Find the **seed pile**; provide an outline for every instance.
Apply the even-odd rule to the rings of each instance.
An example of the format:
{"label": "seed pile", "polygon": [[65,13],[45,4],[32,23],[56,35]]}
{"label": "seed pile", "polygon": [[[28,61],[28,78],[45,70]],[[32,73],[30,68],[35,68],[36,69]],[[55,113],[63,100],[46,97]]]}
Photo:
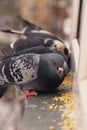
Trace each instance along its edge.
{"label": "seed pile", "polygon": [[[61,128],[61,130],[76,130],[77,123],[76,119],[77,117],[76,118],[78,111],[77,109],[76,111],[76,106],[78,106],[79,102],[79,100],[76,94],[72,94],[74,93],[71,91],[67,92],[62,92],[59,94],[58,92],[58,95],[61,95],[57,97],[58,96],[53,97],[53,98],[52,100],[56,102],[52,104],[49,106],[49,109],[53,110],[57,109],[62,112],[61,116],[60,117],[60,122],[58,122],[58,124]],[[64,81],[63,84],[65,86],[70,86],[71,88],[72,82],[72,81],[70,77],[70,75],[68,75]],[[61,105],[57,105],[58,101]]]}
{"label": "seed pile", "polygon": [[56,102],[62,102],[62,105],[58,105],[55,103],[54,103],[50,105],[49,104],[49,109],[52,110],[58,109],[58,110],[62,112],[61,116],[60,117],[60,122],[58,122],[58,124],[61,128],[61,130],[76,130],[76,122],[77,124],[76,120],[76,116],[75,116],[77,111],[76,110],[75,105],[79,103],[79,99],[75,97],[75,96],[72,92],[68,92],[64,94],[60,94],[62,95],[59,97],[54,97],[52,100]]}

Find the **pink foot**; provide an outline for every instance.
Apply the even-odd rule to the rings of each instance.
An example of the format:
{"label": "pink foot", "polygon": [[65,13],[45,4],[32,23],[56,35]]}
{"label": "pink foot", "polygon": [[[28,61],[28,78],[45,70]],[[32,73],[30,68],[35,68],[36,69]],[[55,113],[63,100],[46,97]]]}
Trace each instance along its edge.
{"label": "pink foot", "polygon": [[22,93],[25,98],[26,101],[28,101],[28,97],[33,96],[37,96],[37,92],[32,90],[28,91],[24,92],[24,90]]}

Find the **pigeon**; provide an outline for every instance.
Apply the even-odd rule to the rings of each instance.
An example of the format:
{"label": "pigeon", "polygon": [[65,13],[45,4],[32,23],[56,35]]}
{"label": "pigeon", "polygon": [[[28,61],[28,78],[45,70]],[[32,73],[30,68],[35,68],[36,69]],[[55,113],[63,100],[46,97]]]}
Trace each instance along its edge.
{"label": "pigeon", "polygon": [[68,49],[62,40],[60,39],[55,35],[51,33],[40,31],[39,32],[37,31],[30,31],[27,35],[26,33],[14,30],[7,30],[4,29],[0,30],[1,31],[3,32],[14,33],[20,34],[26,36],[28,37],[23,37],[18,39],[17,41],[13,42],[12,41],[11,47],[14,51],[16,53],[25,49],[28,48],[41,45],[48,47],[49,47],[55,50],[59,50],[66,55],[69,55],[69,51]]}
{"label": "pigeon", "polygon": [[16,53],[25,49],[28,48],[41,45],[48,47],[49,47],[55,50],[59,50],[66,55],[69,56],[69,51],[65,44],[63,40],[56,35],[48,31],[43,29],[32,23],[25,20],[20,17],[21,20],[24,24],[25,22],[25,28],[21,31],[16,30],[2,29],[0,31],[9,33],[18,34],[19,34],[25,37],[23,37],[19,39],[15,42],[12,43],[11,46]]}
{"label": "pigeon", "polygon": [[69,51],[65,45],[61,42],[57,40],[54,40],[50,38],[45,38],[42,36],[33,36],[33,34],[30,34],[32,35],[24,39],[22,38],[18,39],[16,42],[11,45],[11,46],[13,49],[15,53],[16,53],[23,50],[27,48],[29,48],[42,45],[42,46],[49,47],[54,50],[56,50],[60,51],[64,54],[68,56],[69,55]]}
{"label": "pigeon", "polygon": [[55,90],[62,82],[69,71],[69,69],[67,63],[64,59],[63,56],[57,53],[50,53],[40,54],[30,53],[26,53],[24,54],[20,54],[16,56],[9,57],[1,60],[0,63],[0,97],[2,97],[5,93],[10,85],[14,85],[18,87],[19,87],[23,92],[25,88],[26,89],[38,91],[43,92],[49,92]]}

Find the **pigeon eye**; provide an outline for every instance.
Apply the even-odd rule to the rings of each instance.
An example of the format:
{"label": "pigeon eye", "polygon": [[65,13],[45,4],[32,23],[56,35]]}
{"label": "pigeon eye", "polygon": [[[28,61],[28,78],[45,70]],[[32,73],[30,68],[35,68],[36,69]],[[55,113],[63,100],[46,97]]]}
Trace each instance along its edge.
{"label": "pigeon eye", "polygon": [[54,61],[51,62],[53,63],[51,64],[56,65],[56,62]]}
{"label": "pigeon eye", "polygon": [[58,46],[54,45],[54,48],[57,49],[57,47]]}

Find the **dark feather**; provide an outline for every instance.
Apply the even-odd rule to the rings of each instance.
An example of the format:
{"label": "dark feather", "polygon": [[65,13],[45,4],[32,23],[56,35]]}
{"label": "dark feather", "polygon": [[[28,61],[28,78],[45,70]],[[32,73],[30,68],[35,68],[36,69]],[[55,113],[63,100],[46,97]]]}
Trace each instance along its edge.
{"label": "dark feather", "polygon": [[7,85],[0,85],[0,98],[5,94],[9,86]]}

